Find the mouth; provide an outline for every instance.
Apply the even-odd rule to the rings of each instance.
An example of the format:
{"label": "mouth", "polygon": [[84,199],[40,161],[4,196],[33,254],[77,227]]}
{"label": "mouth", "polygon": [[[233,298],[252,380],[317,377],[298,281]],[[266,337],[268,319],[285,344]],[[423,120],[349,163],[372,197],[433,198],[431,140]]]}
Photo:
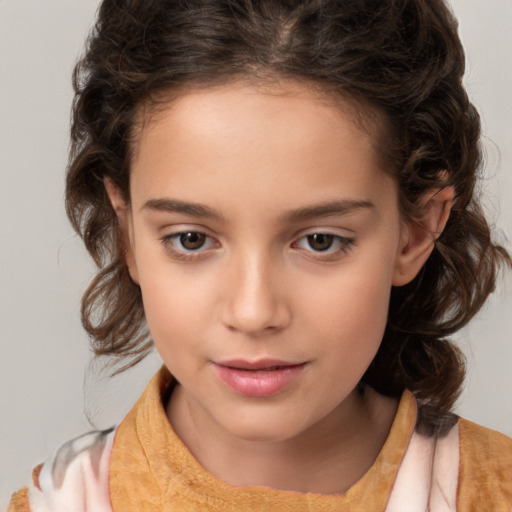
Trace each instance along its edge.
{"label": "mouth", "polygon": [[231,360],[216,362],[217,365],[232,369],[250,371],[272,371],[284,368],[288,368],[305,364],[306,363],[299,363],[289,362],[273,359],[264,359],[253,362],[239,359],[241,360]]}
{"label": "mouth", "polygon": [[296,363],[270,359],[265,359],[253,362],[244,360],[232,360],[217,362],[213,363],[215,371],[220,380],[232,390],[241,395],[260,398],[272,396],[282,391],[293,383],[303,372],[306,362]]}

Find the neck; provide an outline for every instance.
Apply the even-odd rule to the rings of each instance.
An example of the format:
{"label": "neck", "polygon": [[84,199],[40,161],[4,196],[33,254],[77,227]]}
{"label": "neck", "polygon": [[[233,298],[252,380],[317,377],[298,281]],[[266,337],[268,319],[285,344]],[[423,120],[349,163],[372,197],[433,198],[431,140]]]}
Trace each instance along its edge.
{"label": "neck", "polygon": [[271,442],[248,441],[232,435],[204,420],[187,401],[183,388],[177,386],[167,407],[168,415],[174,430],[202,466],[216,477],[234,486],[259,485],[281,490],[330,494],[340,494],[345,492],[361,478],[374,462],[387,437],[397,409],[397,401],[379,395],[367,387],[362,393],[356,390],[341,404],[318,423],[290,439]]}

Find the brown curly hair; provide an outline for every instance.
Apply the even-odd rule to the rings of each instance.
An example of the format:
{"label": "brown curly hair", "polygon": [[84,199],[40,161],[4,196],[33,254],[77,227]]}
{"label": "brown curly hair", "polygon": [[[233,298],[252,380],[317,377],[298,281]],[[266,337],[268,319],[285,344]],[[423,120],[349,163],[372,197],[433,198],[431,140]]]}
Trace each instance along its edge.
{"label": "brown curly hair", "polygon": [[443,0],[103,0],[84,55],[75,68],[71,156],[67,177],[66,208],[69,217],[100,270],[83,296],[82,317],[96,355],[109,355],[126,362],[123,369],[141,360],[153,346],[144,319],[140,289],[131,281],[124,259],[124,250],[117,219],[103,186],[107,176],[129,201],[130,148],[139,107],[163,91],[225,83],[235,79],[289,79],[308,82],[368,104],[385,117],[388,126],[382,141],[391,172],[398,177],[402,215],[409,220],[417,217],[419,199],[427,191],[453,184],[457,196],[448,222],[423,270],[410,284],[392,290],[387,328],[379,352],[362,379],[383,394],[397,395],[409,387],[428,410],[440,416],[449,412],[461,389],[465,366],[460,351],[446,338],[473,318],[494,288],[498,264],[511,259],[504,249],[492,243],[489,230],[474,189],[481,167],[479,116],[463,89],[464,52],[457,34],[457,22]]}

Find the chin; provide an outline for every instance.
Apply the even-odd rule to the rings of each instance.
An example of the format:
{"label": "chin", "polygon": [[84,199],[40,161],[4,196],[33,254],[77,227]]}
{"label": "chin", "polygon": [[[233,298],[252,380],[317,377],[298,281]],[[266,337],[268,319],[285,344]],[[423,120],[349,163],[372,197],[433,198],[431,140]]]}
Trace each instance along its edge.
{"label": "chin", "polygon": [[231,420],[229,424],[225,424],[224,428],[229,431],[235,437],[246,442],[255,443],[277,443],[289,440],[297,436],[304,430],[300,424],[297,418],[293,418],[288,415],[285,417],[276,417],[271,414],[255,417],[251,415],[244,417],[239,413],[236,423]]}

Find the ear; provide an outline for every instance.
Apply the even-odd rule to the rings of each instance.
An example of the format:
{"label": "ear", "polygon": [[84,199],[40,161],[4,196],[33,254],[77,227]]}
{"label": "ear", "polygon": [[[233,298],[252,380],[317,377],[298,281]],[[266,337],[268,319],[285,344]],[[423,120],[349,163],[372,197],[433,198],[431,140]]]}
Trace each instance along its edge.
{"label": "ear", "polygon": [[108,197],[117,216],[124,248],[124,257],[132,280],[137,284],[139,284],[138,274],[134,255],[133,244],[133,230],[131,214],[131,209],[124,199],[122,194],[118,187],[108,178],[104,178],[104,184]]}
{"label": "ear", "polygon": [[420,202],[419,210],[420,214],[418,218],[407,222],[402,226],[401,241],[392,284],[396,286],[402,286],[412,281],[424,265],[434,248],[434,243],[441,234],[445,227],[449,217],[455,195],[454,186],[448,186],[441,189],[425,193]]}

